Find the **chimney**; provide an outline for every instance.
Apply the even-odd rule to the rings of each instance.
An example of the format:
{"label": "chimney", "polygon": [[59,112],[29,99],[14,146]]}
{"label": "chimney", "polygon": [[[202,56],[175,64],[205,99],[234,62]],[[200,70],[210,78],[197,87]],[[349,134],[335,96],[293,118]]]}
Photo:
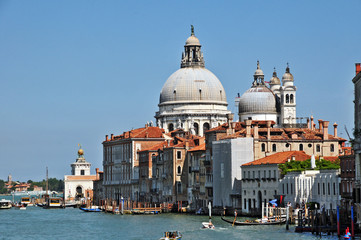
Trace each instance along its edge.
{"label": "chimney", "polygon": [[96,170],[96,180],[99,180],[99,168],[94,169]]}
{"label": "chimney", "polygon": [[229,114],[225,115],[227,116],[227,122],[228,126],[227,131],[227,135],[230,135],[234,133],[233,125],[232,124],[234,116],[234,114]]}
{"label": "chimney", "polygon": [[361,72],[361,63],[355,63],[356,69],[356,75]]}
{"label": "chimney", "polygon": [[314,130],[314,119],[312,115],[311,116],[311,130]]}
{"label": "chimney", "polygon": [[321,119],[318,120],[319,126],[319,131],[322,132],[323,128],[323,120]]}
{"label": "chimney", "polygon": [[188,140],[186,140],[185,145],[185,149],[188,150],[189,148],[189,144]]}
{"label": "chimney", "polygon": [[254,139],[258,139],[259,138],[258,129],[258,125],[257,123],[254,127]]}
{"label": "chimney", "polygon": [[307,118],[307,128],[310,129],[310,120],[311,119]]}
{"label": "chimney", "polygon": [[248,120],[244,121],[246,122],[246,137],[251,137],[251,126],[252,120]]}
{"label": "chimney", "polygon": [[328,131],[329,121],[323,121],[323,138],[324,140],[328,140]]}
{"label": "chimney", "polygon": [[292,161],[295,161],[296,160],[295,156],[291,156]]}
{"label": "chimney", "polygon": [[334,136],[335,138],[338,137],[337,134],[337,126],[339,126],[335,123],[333,124],[334,128]]}
{"label": "chimney", "polygon": [[108,135],[105,135],[105,138],[107,142],[108,140]]}
{"label": "chimney", "polygon": [[270,133],[271,121],[268,120],[266,124],[267,128],[267,139],[270,140],[271,138]]}

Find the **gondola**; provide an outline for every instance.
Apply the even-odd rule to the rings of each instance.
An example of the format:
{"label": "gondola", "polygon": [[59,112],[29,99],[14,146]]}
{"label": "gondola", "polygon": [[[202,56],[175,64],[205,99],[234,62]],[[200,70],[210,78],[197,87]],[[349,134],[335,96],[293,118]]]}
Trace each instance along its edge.
{"label": "gondola", "polygon": [[240,226],[245,225],[277,225],[284,224],[286,223],[286,219],[275,220],[267,221],[255,221],[257,220],[251,221],[245,221],[243,222],[231,220],[225,219],[222,215],[221,219],[226,222],[232,224]]}

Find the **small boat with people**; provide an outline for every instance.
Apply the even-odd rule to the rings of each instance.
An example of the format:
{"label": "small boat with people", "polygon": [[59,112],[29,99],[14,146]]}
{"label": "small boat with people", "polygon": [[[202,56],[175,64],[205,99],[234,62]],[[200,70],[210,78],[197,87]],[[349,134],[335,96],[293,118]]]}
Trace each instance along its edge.
{"label": "small boat with people", "polygon": [[209,222],[202,222],[202,228],[209,229],[215,229],[215,227],[212,222],[211,219],[211,210],[212,212],[211,207],[211,203],[210,201],[208,205],[209,215]]}
{"label": "small boat with people", "polygon": [[182,236],[182,234],[178,231],[174,231],[172,232],[165,232],[163,237],[160,238],[160,240],[181,240]]}
{"label": "small boat with people", "polygon": [[0,209],[10,209],[12,206],[12,202],[10,200],[2,199],[0,201]]}

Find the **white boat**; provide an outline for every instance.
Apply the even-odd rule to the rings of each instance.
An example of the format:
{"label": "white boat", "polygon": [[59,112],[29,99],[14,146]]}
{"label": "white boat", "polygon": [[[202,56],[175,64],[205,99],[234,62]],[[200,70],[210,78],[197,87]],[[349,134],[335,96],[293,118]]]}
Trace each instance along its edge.
{"label": "white boat", "polygon": [[0,201],[0,209],[10,209],[12,206],[12,204],[10,200],[2,199]]}
{"label": "white boat", "polygon": [[202,222],[203,229],[204,228],[211,229],[215,229],[215,226],[212,224],[211,219],[211,211],[212,211],[211,207],[211,203],[210,201],[208,205],[209,213],[209,222]]}
{"label": "white boat", "polygon": [[20,210],[26,210],[26,208],[27,207],[23,206],[18,209]]}
{"label": "white boat", "polygon": [[62,208],[64,207],[63,204],[62,198],[58,197],[51,197],[47,199],[46,198],[46,202],[44,206],[43,204],[43,208]]}

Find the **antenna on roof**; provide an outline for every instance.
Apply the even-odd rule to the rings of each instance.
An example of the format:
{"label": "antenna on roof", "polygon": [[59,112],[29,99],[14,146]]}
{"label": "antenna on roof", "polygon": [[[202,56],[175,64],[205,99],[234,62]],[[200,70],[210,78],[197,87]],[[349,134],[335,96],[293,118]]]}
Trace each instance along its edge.
{"label": "antenna on roof", "polygon": [[350,142],[351,140],[351,138],[347,129],[346,125],[344,125],[346,133],[347,133],[349,140]]}

